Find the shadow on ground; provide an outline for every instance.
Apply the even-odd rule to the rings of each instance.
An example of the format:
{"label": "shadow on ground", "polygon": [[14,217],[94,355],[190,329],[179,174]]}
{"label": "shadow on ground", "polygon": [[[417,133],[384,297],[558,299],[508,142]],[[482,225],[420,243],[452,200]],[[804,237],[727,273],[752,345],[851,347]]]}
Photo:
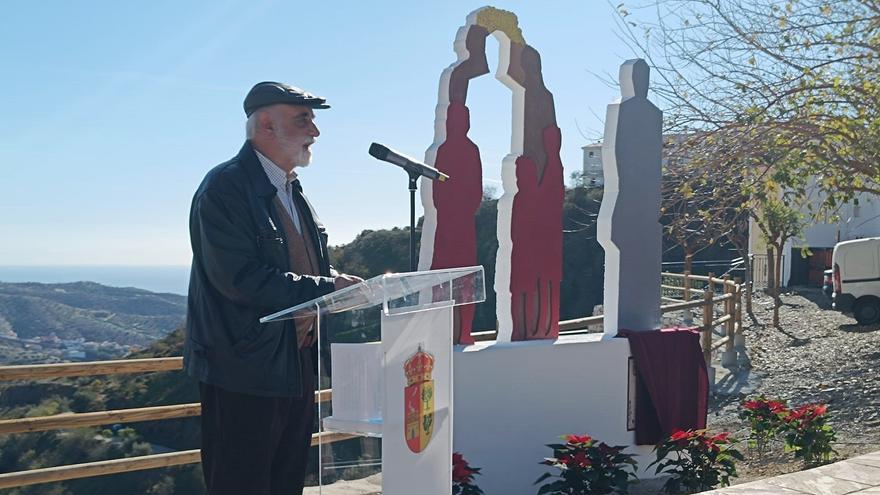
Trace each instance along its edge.
{"label": "shadow on ground", "polygon": [[711,391],[710,409],[714,410],[722,408],[732,403],[738,403],[742,397],[750,394],[754,392],[760,382],[761,378],[759,374],[753,372],[751,368],[748,364],[744,363],[742,365],[729,370],[721,367],[716,367],[716,381],[714,386]]}
{"label": "shadow on ground", "polygon": [[786,345],[786,347],[800,347],[811,343],[812,337],[803,338],[791,332],[786,330],[782,325],[773,329],[792,339]]}
{"label": "shadow on ground", "polygon": [[831,298],[826,295],[821,289],[817,289],[805,287],[798,287],[791,292],[808,300],[817,306],[819,309],[828,310],[832,309],[831,302],[832,304]]}
{"label": "shadow on ground", "polygon": [[844,324],[839,327],[841,331],[852,333],[869,333],[874,332],[880,330],[880,325],[868,325],[848,324]]}

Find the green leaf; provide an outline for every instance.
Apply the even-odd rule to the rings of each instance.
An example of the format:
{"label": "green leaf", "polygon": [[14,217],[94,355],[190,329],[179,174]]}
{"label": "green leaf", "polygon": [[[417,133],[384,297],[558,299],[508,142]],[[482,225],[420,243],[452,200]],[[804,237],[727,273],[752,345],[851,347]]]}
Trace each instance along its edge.
{"label": "green leaf", "polygon": [[545,473],[541,475],[533,484],[538,484],[553,476],[553,475],[549,473]]}

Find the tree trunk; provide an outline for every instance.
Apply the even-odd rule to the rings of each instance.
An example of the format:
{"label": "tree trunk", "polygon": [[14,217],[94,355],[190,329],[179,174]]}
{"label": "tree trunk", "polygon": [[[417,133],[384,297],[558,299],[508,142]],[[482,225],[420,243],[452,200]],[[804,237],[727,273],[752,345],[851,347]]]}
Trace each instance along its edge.
{"label": "tree trunk", "polygon": [[[685,302],[689,302],[691,298],[691,290],[693,286],[693,282],[691,278],[692,274],[692,255],[686,247],[685,248],[684,267],[683,272],[685,275],[686,279],[687,289],[684,295]],[[693,321],[693,314],[691,309],[684,310],[684,316],[683,320],[685,325],[688,326],[692,325]]]}
{"label": "tree trunk", "polygon": [[780,293],[781,283],[781,269],[783,245],[775,246],[776,252],[774,274],[775,278],[774,283],[774,303],[773,326],[779,328],[779,309],[781,305]]}
{"label": "tree trunk", "polygon": [[767,256],[767,286],[764,292],[772,296],[773,292],[773,286],[775,282],[775,260],[774,251],[772,246],[768,245],[766,254]]}
{"label": "tree trunk", "polygon": [[685,256],[684,257],[684,273],[689,273],[689,274],[693,273],[692,270],[692,259],[693,255],[692,255],[686,246],[684,249]]}

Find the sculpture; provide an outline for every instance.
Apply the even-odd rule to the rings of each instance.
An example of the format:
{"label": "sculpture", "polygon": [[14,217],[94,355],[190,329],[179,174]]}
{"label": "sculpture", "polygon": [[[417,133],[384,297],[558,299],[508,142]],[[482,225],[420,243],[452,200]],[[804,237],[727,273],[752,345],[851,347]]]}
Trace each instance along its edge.
{"label": "sculpture", "polygon": [[[482,197],[481,164],[478,147],[466,136],[470,126],[466,102],[468,82],[489,72],[485,54],[485,40],[491,34],[498,39],[501,53],[496,77],[512,91],[512,127],[511,152],[502,163],[503,194],[498,205],[498,248],[495,285],[498,304],[498,341],[545,339],[555,339],[558,335],[559,299],[562,265],[562,208],[564,189],[560,156],[561,134],[556,124],[553,97],[544,85],[538,52],[525,42],[514,14],[490,7],[484,7],[470,14],[465,25],[459,29],[454,46],[458,59],[442,73],[436,111],[434,144],[426,152],[426,163],[453,177],[445,183],[425,183],[422,190],[425,219],[422,231],[420,269],[435,269],[476,264],[476,238],[474,218]],[[455,343],[472,344],[471,330],[474,309],[470,306],[455,311]]]}

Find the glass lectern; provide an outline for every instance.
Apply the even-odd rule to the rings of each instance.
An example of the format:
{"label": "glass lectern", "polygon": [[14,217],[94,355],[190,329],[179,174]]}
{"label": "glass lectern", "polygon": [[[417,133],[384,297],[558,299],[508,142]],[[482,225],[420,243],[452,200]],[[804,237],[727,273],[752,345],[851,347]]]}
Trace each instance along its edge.
{"label": "glass lectern", "polygon": [[[482,302],[485,298],[484,272],[481,266],[383,275],[262,318],[261,322],[293,319],[315,328],[320,349],[331,356],[329,371],[324,360],[319,360],[320,389],[332,388],[330,404],[318,401],[318,432],[313,441],[318,447],[318,492],[368,493],[380,486],[383,495],[448,495],[451,491],[452,421],[452,337],[457,306]],[[326,489],[337,483],[340,490]]]}

